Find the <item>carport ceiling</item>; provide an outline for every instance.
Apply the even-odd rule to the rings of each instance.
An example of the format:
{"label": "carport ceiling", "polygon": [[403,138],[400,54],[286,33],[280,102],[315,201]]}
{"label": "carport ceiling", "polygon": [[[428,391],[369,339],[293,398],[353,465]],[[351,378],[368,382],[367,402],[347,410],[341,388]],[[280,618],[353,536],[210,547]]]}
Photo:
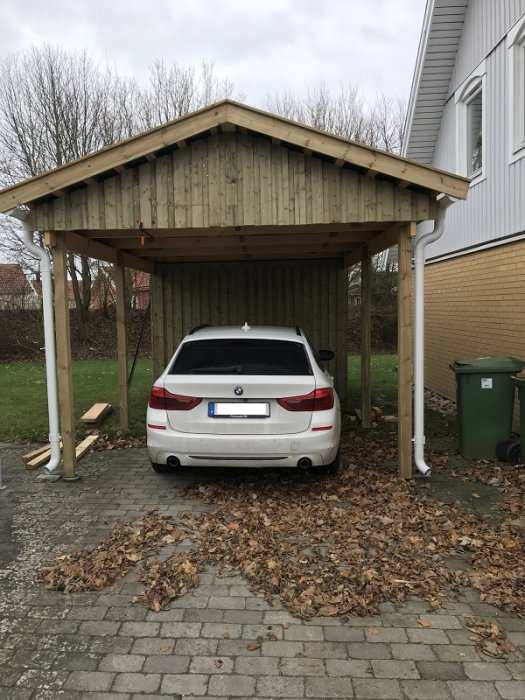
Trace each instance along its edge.
{"label": "carport ceiling", "polygon": [[436,195],[443,192],[462,199],[467,196],[468,180],[240,104],[226,100],[6,189],[0,192],[0,212],[22,205],[29,206],[34,229],[65,232],[67,249],[111,262],[123,261],[127,266],[152,272],[154,263],[329,258],[343,258],[346,264],[360,259],[364,245],[369,255],[396,244],[400,223],[436,217]]}

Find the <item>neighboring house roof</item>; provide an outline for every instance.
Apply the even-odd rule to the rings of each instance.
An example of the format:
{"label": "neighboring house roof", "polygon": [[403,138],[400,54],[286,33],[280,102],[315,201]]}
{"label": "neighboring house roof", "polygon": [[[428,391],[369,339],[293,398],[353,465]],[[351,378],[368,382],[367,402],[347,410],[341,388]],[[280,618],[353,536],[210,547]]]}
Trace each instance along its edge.
{"label": "neighboring house roof", "polygon": [[0,294],[23,294],[33,292],[33,288],[27,278],[19,264],[0,264]]}
{"label": "neighboring house roof", "polygon": [[150,286],[150,274],[142,271],[136,271],[133,276],[133,290],[136,292],[149,290]]}
{"label": "neighboring house roof", "polygon": [[427,0],[427,4],[423,24],[413,81],[408,105],[402,149],[402,155],[426,164],[432,163],[445,102],[449,96],[450,83],[463,28],[467,8],[469,0]]}
{"label": "neighboring house roof", "polygon": [[393,181],[404,187],[409,186],[429,192],[442,192],[464,199],[467,195],[469,181],[425,165],[348,140],[230,100],[225,100],[182,117],[72,162],[0,191],[0,211],[4,212],[19,205],[34,204],[52,199],[73,188],[85,187],[89,184],[124,171],[128,167],[147,162],[175,147],[184,147],[188,141],[205,133],[238,130],[262,135],[301,150],[327,158],[341,165],[348,164],[364,173]]}
{"label": "neighboring house roof", "polygon": [[[71,280],[67,280],[68,292],[68,298],[70,302],[75,301],[73,289],[73,284]],[[36,293],[40,296],[42,296],[42,281],[35,281],[33,284]],[[82,290],[82,281],[79,281],[80,290]]]}

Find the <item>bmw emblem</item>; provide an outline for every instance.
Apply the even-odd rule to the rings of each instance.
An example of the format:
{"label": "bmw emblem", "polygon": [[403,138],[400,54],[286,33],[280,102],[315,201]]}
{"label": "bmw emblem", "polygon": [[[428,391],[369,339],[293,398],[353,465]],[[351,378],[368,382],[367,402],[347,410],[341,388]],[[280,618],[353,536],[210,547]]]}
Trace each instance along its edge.
{"label": "bmw emblem", "polygon": [[236,386],[234,390],[235,395],[240,396],[243,394],[243,388],[240,386]]}

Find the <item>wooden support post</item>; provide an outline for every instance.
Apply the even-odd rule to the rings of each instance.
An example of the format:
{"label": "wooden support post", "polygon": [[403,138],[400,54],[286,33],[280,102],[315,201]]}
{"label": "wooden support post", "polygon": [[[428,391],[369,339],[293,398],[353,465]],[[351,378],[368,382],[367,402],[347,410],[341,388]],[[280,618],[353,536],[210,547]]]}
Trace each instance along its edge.
{"label": "wooden support post", "polygon": [[412,349],[412,236],[415,232],[415,222],[401,226],[398,243],[398,453],[399,469],[401,478],[407,479],[412,477],[412,417],[413,413],[412,392],[412,370],[413,364]]}
{"label": "wooden support post", "polygon": [[75,422],[72,372],[70,329],[69,299],[67,273],[66,248],[64,234],[57,231],[55,235],[55,245],[52,249],[53,261],[55,313],[55,327],[58,387],[60,419],[60,429],[63,446],[63,474],[66,479],[76,479]]}
{"label": "wooden support post", "polygon": [[119,263],[115,265],[116,305],[116,322],[119,392],[120,427],[124,430],[128,430],[129,426],[129,407],[128,386],[127,382],[128,378],[127,345],[126,319],[127,315],[125,273],[125,267],[119,254]]}
{"label": "wooden support post", "polygon": [[371,290],[372,260],[365,249],[361,263],[361,424],[363,428],[371,428],[371,409],[372,405],[371,396],[370,370],[371,356]]}

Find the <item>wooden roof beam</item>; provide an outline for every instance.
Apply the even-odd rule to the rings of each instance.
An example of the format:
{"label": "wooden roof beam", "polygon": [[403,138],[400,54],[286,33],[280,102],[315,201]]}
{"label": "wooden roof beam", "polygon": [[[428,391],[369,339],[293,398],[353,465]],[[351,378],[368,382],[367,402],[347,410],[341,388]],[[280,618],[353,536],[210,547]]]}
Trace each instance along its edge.
{"label": "wooden roof beam", "polygon": [[[119,259],[119,252],[113,248],[104,244],[86,238],[74,232],[64,232],[64,237],[66,248],[69,251],[115,264],[117,264]],[[143,260],[131,254],[124,253],[123,258],[125,266],[134,269],[152,273],[154,269],[152,263],[147,260]]]}
{"label": "wooden roof beam", "polygon": [[372,238],[365,246],[361,246],[354,251],[344,256],[344,262],[345,268],[360,261],[365,251],[367,256],[372,256],[397,244],[399,235],[400,225],[396,223],[386,229]]}
{"label": "wooden roof beam", "polygon": [[219,247],[217,246],[197,246],[194,248],[183,246],[176,248],[164,248],[145,250],[140,253],[141,257],[145,259],[159,259],[163,257],[170,257],[176,255],[178,250],[180,255],[187,255],[191,257],[198,256],[203,254],[210,255],[233,254],[241,252],[249,253],[254,255],[261,254],[274,254],[278,256],[283,253],[290,253],[294,252],[298,254],[313,253],[329,253],[333,252],[341,255],[354,249],[356,244],[348,243],[339,243],[331,244],[327,243],[311,245],[303,244],[289,244],[277,246],[273,245],[248,245],[239,243]]}
{"label": "wooden roof beam", "polygon": [[251,254],[225,255],[203,256],[179,256],[168,258],[159,259],[154,262],[161,263],[176,263],[229,262],[238,262],[247,260],[258,261],[303,260],[311,259],[315,260],[330,259],[342,259],[343,256],[339,253],[329,253],[325,252],[301,254],[296,252],[279,255],[274,252],[269,254],[261,254],[257,255]]}
{"label": "wooden roof beam", "polygon": [[[301,235],[308,235],[322,233],[332,234],[347,233],[379,232],[394,222],[369,222],[363,223],[355,222],[353,223],[331,223],[295,225],[254,225],[231,227],[194,227],[157,229],[153,227],[146,227],[156,239],[195,236],[208,236],[217,237],[243,234],[256,236],[269,234],[278,235],[288,234]],[[90,229],[82,230],[82,235],[87,238],[110,239],[140,236],[138,229],[129,228],[127,229]]]}
{"label": "wooden roof beam", "polygon": [[364,232],[317,233],[308,235],[287,233],[273,233],[253,235],[245,234],[236,234],[231,231],[230,235],[218,237],[201,233],[197,233],[185,236],[156,238],[155,240],[145,239],[143,243],[140,235],[123,238],[103,239],[104,243],[114,249],[136,249],[138,255],[145,251],[165,248],[188,247],[193,247],[202,245],[220,248],[226,245],[234,245],[245,244],[250,246],[265,245],[273,245],[277,247],[283,244],[295,243],[305,245],[340,244],[355,244],[368,241],[372,236]]}

